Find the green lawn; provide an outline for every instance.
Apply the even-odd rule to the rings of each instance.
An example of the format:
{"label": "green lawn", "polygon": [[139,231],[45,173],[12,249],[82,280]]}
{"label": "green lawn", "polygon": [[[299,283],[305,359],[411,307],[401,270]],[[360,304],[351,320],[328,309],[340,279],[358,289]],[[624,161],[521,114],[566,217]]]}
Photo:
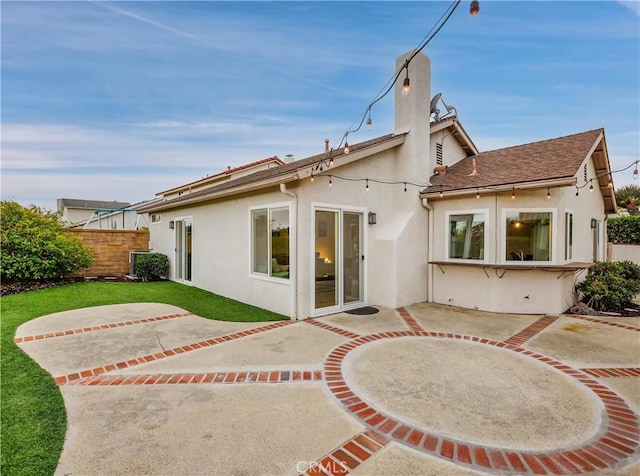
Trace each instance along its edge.
{"label": "green lawn", "polygon": [[171,304],[207,318],[229,321],[256,322],[283,320],[284,316],[218,296],[202,290],[172,282],[142,283],[114,283],[93,282],[72,284],[0,298],[1,324],[0,330],[1,360],[0,364],[1,376],[1,462],[0,473],[4,475],[46,475],[54,473],[63,445],[66,428],[66,413],[61,394],[52,377],[25,354],[13,341],[16,329],[23,323],[42,315],[91,306],[140,302],[155,302]]}

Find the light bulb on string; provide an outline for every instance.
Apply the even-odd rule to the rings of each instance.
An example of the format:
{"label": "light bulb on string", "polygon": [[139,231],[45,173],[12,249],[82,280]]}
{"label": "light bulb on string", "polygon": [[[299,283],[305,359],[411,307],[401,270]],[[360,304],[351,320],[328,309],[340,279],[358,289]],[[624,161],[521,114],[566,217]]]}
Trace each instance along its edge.
{"label": "light bulb on string", "polygon": [[310,180],[312,184],[315,180],[313,172],[313,170],[311,171],[311,175]]}
{"label": "light bulb on string", "polygon": [[410,91],[410,80],[408,74],[408,67],[409,63],[408,60],[405,62],[406,76],[403,83],[402,93],[403,95],[407,95]]}
{"label": "light bulb on string", "polygon": [[440,185],[440,190],[439,197],[442,198],[443,196],[443,192],[442,185]]}
{"label": "light bulb on string", "polygon": [[369,182],[367,178],[366,181],[366,188],[365,186],[367,193],[369,190]]}
{"label": "light bulb on string", "polygon": [[330,174],[329,177],[329,187],[332,187],[332,178]]}
{"label": "light bulb on string", "polygon": [[475,16],[478,14],[480,9],[478,0],[472,0],[470,4],[470,15]]}
{"label": "light bulb on string", "polygon": [[590,179],[590,183],[589,192],[593,192],[594,189],[592,181]]}
{"label": "light bulb on string", "polygon": [[407,184],[408,183],[404,182],[404,192],[407,192]]}
{"label": "light bulb on string", "polygon": [[350,150],[349,144],[348,143],[345,138],[344,154],[349,154]]}
{"label": "light bulb on string", "polygon": [[634,180],[638,180],[639,176],[638,165],[638,161],[636,161],[634,171],[633,169],[632,177]]}
{"label": "light bulb on string", "polygon": [[476,199],[480,199],[480,196],[479,189],[477,189],[476,198]]}
{"label": "light bulb on string", "polygon": [[551,198],[551,196],[549,188],[547,188],[547,193],[546,198],[549,199]]}
{"label": "light bulb on string", "polygon": [[514,200],[515,200],[516,197],[515,192],[515,187],[512,188],[512,192],[511,199]]}
{"label": "light bulb on string", "polygon": [[611,189],[613,188],[613,184],[611,178],[609,178],[607,185],[608,188]]}
{"label": "light bulb on string", "polygon": [[369,131],[370,130],[372,129],[372,121],[370,111],[370,109],[369,108],[368,117],[366,123]]}

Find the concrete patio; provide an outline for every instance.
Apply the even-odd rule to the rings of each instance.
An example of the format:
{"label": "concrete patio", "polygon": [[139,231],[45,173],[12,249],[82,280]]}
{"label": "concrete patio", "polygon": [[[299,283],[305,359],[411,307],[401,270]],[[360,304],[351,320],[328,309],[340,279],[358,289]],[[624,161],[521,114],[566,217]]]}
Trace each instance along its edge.
{"label": "concrete patio", "polygon": [[57,380],[68,410],[68,431],[57,475],[120,475],[337,474],[390,475],[513,474],[640,474],[640,442],[638,413],[640,406],[640,318],[498,315],[425,303],[365,316],[342,314],[299,322],[236,323],[207,320],[172,306],[161,304],[132,304],[89,308],[41,317],[19,327],[15,341]]}

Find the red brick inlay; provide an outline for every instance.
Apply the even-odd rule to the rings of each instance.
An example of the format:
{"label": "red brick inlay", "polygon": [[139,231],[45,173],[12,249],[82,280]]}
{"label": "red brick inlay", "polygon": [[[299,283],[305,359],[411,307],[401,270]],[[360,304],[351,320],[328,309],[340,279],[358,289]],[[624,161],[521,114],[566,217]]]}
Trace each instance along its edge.
{"label": "red brick inlay", "polygon": [[120,369],[127,368],[153,361],[162,359],[187,352],[235,340],[247,336],[275,329],[293,324],[297,321],[277,321],[277,322],[238,333],[218,337],[192,344],[164,351],[159,353],[142,356],[129,360],[91,369],[83,370],[76,373],[65,376],[61,376],[54,378],[56,384],[61,385],[86,376],[96,376],[112,370],[114,366]]}
{"label": "red brick inlay", "polygon": [[596,319],[592,317],[579,315],[570,315],[568,314],[563,317],[568,317],[576,319],[585,320],[591,322],[605,325],[624,329],[633,331],[640,332],[640,328],[638,327],[630,326],[625,324],[608,321],[604,320]]}
{"label": "red brick inlay", "polygon": [[184,313],[160,316],[135,320],[93,326],[62,331],[54,331],[44,334],[30,336],[18,337],[14,338],[15,343],[29,342],[30,341],[56,337],[61,337],[69,335],[74,335],[84,333],[134,325],[171,319],[192,316],[195,314],[189,312]]}
{"label": "red brick inlay", "polygon": [[419,332],[425,330],[418,322],[409,312],[405,307],[401,307],[396,310],[400,316],[409,329],[415,332]]}
{"label": "red brick inlay", "polygon": [[[500,342],[475,336],[425,331],[385,332],[363,336],[334,348],[324,362],[325,375],[330,371],[331,377],[326,376],[327,388],[343,407],[385,443],[395,441],[413,448],[473,469],[484,468],[495,471],[503,471],[527,474],[578,474],[611,468],[629,462],[640,455],[640,418],[616,392],[588,375],[587,371],[603,369],[575,369],[559,361],[515,345],[509,341]],[[577,448],[540,451],[522,450],[490,447],[443,437],[437,434],[432,434],[377,409],[359,397],[344,379],[342,365],[345,357],[353,350],[372,341],[416,336],[428,338],[455,339],[509,350],[553,368],[578,381],[602,402],[606,415],[596,436]],[[510,339],[521,338],[525,341],[555,321],[557,317],[547,316]],[[321,461],[338,461],[335,450],[331,455]],[[640,369],[613,369],[627,372],[625,376]],[[349,465],[350,461],[345,461],[345,471],[352,469]]]}
{"label": "red brick inlay", "polygon": [[520,345],[526,342],[530,339],[534,337],[539,333],[558,319],[558,316],[544,316],[526,328],[519,332],[513,336],[505,340],[504,343],[509,344],[516,345]]}
{"label": "red brick inlay", "polygon": [[355,333],[344,329],[339,327],[334,326],[321,322],[314,318],[310,318],[303,321],[303,322],[341,335],[347,337],[354,339],[360,337],[360,334]]}
{"label": "red brick inlay", "polygon": [[593,376],[598,377],[640,377],[640,368],[580,368],[581,371]]}
{"label": "red brick inlay", "polygon": [[[116,386],[137,384],[152,385],[175,384],[203,384],[220,383],[224,384],[239,383],[285,383],[322,380],[322,371],[302,372],[280,371],[230,372],[190,373],[168,374],[154,374],[123,376],[115,375],[104,375],[86,376],[76,379],[67,381],[64,385],[95,386]],[[293,374],[299,374],[300,378],[294,379]]]}
{"label": "red brick inlay", "polygon": [[358,434],[332,451],[327,455],[314,462],[306,464],[307,468],[297,467],[295,471],[305,471],[301,474],[310,475],[336,475],[347,474],[359,466],[374,454],[382,449],[389,443],[388,439],[373,430],[367,430]]}

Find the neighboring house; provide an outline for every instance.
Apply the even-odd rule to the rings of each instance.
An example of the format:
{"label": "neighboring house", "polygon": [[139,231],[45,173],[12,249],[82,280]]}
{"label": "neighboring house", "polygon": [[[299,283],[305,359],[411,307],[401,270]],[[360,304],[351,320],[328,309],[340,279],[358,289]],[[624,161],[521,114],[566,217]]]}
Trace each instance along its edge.
{"label": "neighboring house", "polygon": [[95,208],[89,218],[81,220],[67,226],[69,228],[97,229],[104,230],[139,230],[149,228],[150,222],[158,217],[149,217],[148,213],[140,214],[137,211],[140,207],[149,205],[161,199],[157,198],[149,201],[144,201],[133,204],[127,205],[121,208]]}
{"label": "neighboring house", "polygon": [[90,219],[96,210],[119,210],[130,206],[129,202],[105,201],[61,198],[57,200],[57,210],[62,214],[62,220],[71,225]]}
{"label": "neighboring house", "polygon": [[[492,168],[487,162],[504,155],[497,151],[480,154],[456,117],[431,118],[430,89],[430,61],[420,53],[410,62],[411,92],[403,96],[401,83],[395,85],[395,132],[351,146],[347,154],[342,148],[271,168],[169,198],[141,208],[140,212],[159,215],[159,222],[150,224],[152,250],[169,255],[172,279],[299,319],[329,314],[370,304],[394,308],[426,300],[482,309],[515,312],[563,312],[572,302],[573,272],[589,265],[573,263],[590,261],[595,255],[583,242],[595,232],[598,257],[603,253],[603,223],[613,190],[601,179],[592,195],[585,187],[576,198],[574,184],[583,162],[587,164],[588,179],[609,168],[602,130],[589,133],[579,145],[592,141],[587,149],[574,150],[578,145],[559,138],[560,151],[529,149],[515,168],[508,160],[500,162],[506,170]],[[524,243],[507,245],[523,259],[516,264],[499,247],[502,225],[496,226],[496,216],[500,222],[517,218],[527,229],[538,224],[535,251],[526,250]],[[565,218],[574,222],[570,259],[559,251]],[[468,184],[464,180],[474,156],[479,175],[491,180]],[[530,297],[522,304],[507,296],[504,305],[497,305],[502,291],[515,295],[525,289]],[[470,228],[468,243],[451,242],[448,235],[453,228],[461,237]],[[440,180],[461,177],[445,190],[440,198]],[[582,229],[587,216],[595,219],[596,232]],[[540,255],[545,235],[549,240],[547,256]],[[447,173],[431,178],[435,186],[428,186],[435,167]],[[523,270],[542,265],[553,272]],[[542,170],[546,173],[521,175],[528,169]],[[515,289],[504,285],[516,275]],[[408,54],[395,60],[400,69]],[[483,236],[482,247],[475,236],[480,232]],[[552,199],[546,199],[547,187],[553,192]],[[481,189],[481,200],[476,200],[476,188]],[[517,192],[515,202],[510,200],[513,189]],[[449,245],[457,250],[447,257]],[[465,292],[478,297],[467,300]],[[457,261],[476,265],[457,265]]]}

